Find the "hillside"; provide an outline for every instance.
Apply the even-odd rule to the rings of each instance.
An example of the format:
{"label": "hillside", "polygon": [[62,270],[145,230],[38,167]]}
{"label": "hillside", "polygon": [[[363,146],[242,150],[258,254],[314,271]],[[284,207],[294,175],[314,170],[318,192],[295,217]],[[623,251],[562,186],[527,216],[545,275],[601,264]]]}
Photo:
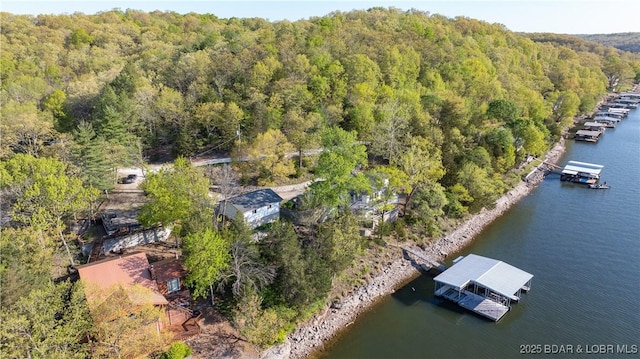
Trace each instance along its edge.
{"label": "hillside", "polygon": [[[137,219],[143,227],[170,226],[189,273],[185,282],[195,297],[214,297],[247,340],[263,348],[280,341],[301,322],[366,281],[388,263],[386,240],[425,245],[471,214],[495,207],[498,198],[520,182],[529,158],[543,156],[573,123],[576,115],[590,113],[608,91],[626,90],[640,78],[640,56],[574,37],[549,34],[528,35],[513,33],[503,26],[461,17],[453,19],[414,10],[375,8],[293,22],[235,18],[224,19],[208,14],[115,10],[96,14],[20,16],[0,12],[0,103],[2,107],[0,154],[0,190],[3,212],[10,215],[0,234],[0,260],[3,351],[1,357],[89,357],[89,350],[102,350],[102,357],[137,357],[163,347],[144,338],[146,327],[161,316],[156,307],[120,308],[131,295],[120,287],[117,300],[105,300],[90,317],[81,288],[59,279],[73,277],[76,263],[87,263],[80,246],[93,238],[77,238],[78,219],[91,219],[118,182],[118,168],[147,168],[148,162],[171,161],[171,166],[144,172],[144,179],[128,179],[147,196]],[[282,203],[296,222],[260,223],[260,241],[242,219],[264,215],[257,208],[247,217],[217,217],[210,189],[215,188],[226,198],[255,189],[314,180],[300,200]],[[195,167],[189,159],[213,152],[232,158],[232,167]],[[265,205],[271,219],[280,216],[280,201]],[[396,223],[385,223],[394,214],[400,216]]]}
{"label": "hillside", "polygon": [[636,53],[640,53],[640,32],[631,32],[629,33],[599,34],[579,35],[574,35],[576,36],[589,41],[593,41],[602,44],[602,45],[614,47],[624,51],[627,51]]}

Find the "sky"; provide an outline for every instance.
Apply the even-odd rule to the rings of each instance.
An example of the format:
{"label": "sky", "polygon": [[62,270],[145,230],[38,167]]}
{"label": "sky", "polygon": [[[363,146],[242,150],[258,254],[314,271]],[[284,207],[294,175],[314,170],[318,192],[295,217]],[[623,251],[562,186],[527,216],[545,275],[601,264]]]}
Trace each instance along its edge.
{"label": "sky", "polygon": [[129,9],[148,11],[172,11],[182,14],[192,12],[213,14],[220,18],[243,17],[260,17],[271,21],[308,19],[310,17],[326,15],[333,11],[350,11],[356,9],[366,9],[377,6],[390,7],[406,10],[413,8],[450,17],[463,16],[505,25],[509,30],[521,32],[549,32],[565,34],[596,34],[626,32],[640,32],[640,0],[500,0],[496,1],[482,0],[448,0],[379,1],[357,0],[337,1],[307,0],[290,1],[278,0],[238,0],[232,1],[206,0],[135,0],[131,1],[113,0],[75,0],[71,1],[39,0],[0,0],[0,11],[16,14],[70,14],[77,12],[89,14],[116,9],[124,10]]}

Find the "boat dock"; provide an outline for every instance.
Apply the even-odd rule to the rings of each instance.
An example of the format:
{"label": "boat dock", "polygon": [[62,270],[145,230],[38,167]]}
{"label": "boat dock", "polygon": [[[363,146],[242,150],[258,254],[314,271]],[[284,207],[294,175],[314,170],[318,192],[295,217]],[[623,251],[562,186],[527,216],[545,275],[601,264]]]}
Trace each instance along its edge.
{"label": "boat dock", "polygon": [[466,309],[494,321],[500,320],[510,309],[511,303],[520,301],[521,294],[530,290],[533,275],[501,261],[473,254],[457,258],[452,266],[434,278],[435,284],[435,295],[453,302]]}
{"label": "boat dock", "polygon": [[566,181],[578,183],[589,184],[594,184],[599,180],[601,171],[605,167],[602,165],[589,163],[576,161],[569,161],[562,171],[560,176],[561,181]]}
{"label": "boat dock", "polygon": [[575,134],[574,138],[576,141],[580,141],[593,142],[593,143],[598,142],[598,141],[603,133],[603,132],[599,131],[585,130],[578,130]]}
{"label": "boat dock", "polygon": [[460,306],[466,309],[474,312],[494,321],[498,321],[500,319],[509,311],[509,307],[468,291],[459,294],[458,292],[451,288],[442,293],[436,293],[436,295],[458,304]]}

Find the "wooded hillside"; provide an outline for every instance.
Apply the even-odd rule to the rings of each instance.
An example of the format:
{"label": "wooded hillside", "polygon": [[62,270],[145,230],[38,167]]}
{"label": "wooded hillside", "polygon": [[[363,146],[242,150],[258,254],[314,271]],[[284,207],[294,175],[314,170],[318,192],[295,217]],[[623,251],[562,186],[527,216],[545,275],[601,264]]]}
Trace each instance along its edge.
{"label": "wooded hillside", "polygon": [[[365,279],[373,265],[353,258],[380,243],[360,237],[361,220],[349,211],[350,196],[379,190],[377,210],[383,222],[398,194],[404,195],[402,219],[393,226],[398,239],[428,241],[461,217],[494,205],[498,196],[521,179],[515,169],[530,155],[541,155],[562,136],[577,114],[590,113],[606,91],[627,89],[640,78],[640,56],[572,37],[548,34],[522,36],[497,25],[466,18],[451,19],[414,10],[375,8],[293,22],[271,22],[261,19],[222,19],[210,14],[178,14],[169,12],[109,11],[95,15],[17,16],[1,12],[0,65],[1,140],[0,145],[0,189],[4,228],[0,231],[2,310],[3,353],[8,357],[86,357],[90,349],[85,341],[69,347],[74,338],[91,337],[107,358],[130,344],[112,343],[112,331],[96,332],[96,323],[112,323],[110,315],[91,320],[77,285],[50,282],[67,275],[63,269],[82,257],[71,228],[78,218],[93,217],[98,202],[116,184],[118,168],[178,158],[172,166],[146,175],[141,187],[147,198],[139,218],[143,225],[170,225],[184,254],[193,295],[207,297],[217,285],[227,295],[234,320],[252,342],[265,347],[284,338],[287,332],[323,305],[336,280],[352,284]],[[259,244],[241,220],[231,226],[215,221],[210,181],[225,195],[237,194],[236,169],[245,184],[270,185],[311,178],[324,180],[313,183],[295,208],[310,218],[295,227],[285,220],[272,224]],[[210,169],[208,177],[185,157],[218,152],[233,157],[234,167]],[[44,298],[55,298],[56,307],[43,312],[40,306]],[[361,263],[356,281],[340,274]],[[379,225],[376,240],[391,233],[391,226]],[[155,345],[141,339],[146,346],[132,348],[141,352]],[[121,318],[143,318],[133,312]],[[60,333],[39,330],[56,327]]]}
{"label": "wooded hillside", "polygon": [[[31,152],[42,150],[38,143],[58,136],[56,132],[95,131],[98,138],[130,148],[139,143],[147,154],[170,151],[174,154],[192,155],[211,148],[226,150],[233,148],[238,128],[241,140],[250,141],[268,129],[280,129],[296,146],[306,146],[303,135],[333,124],[358,132],[359,139],[372,140],[395,120],[403,122],[397,137],[419,136],[445,143],[427,129],[435,127],[445,131],[450,124],[461,130],[461,136],[475,142],[490,123],[485,111],[491,100],[506,99],[518,107],[522,117],[531,121],[550,141],[559,134],[558,121],[590,109],[607,87],[606,76],[614,75],[630,81],[638,71],[638,60],[607,47],[597,51],[536,44],[501,27],[465,18],[449,19],[416,11],[406,12],[376,8],[366,11],[336,14],[307,21],[271,23],[261,19],[219,19],[212,15],[110,11],[93,16],[78,14],[58,16],[43,15],[37,17],[2,14],[2,100],[6,119],[3,157],[14,151]],[[16,119],[39,127],[27,140],[10,121]],[[460,118],[459,124],[446,113],[452,105]],[[619,61],[622,67],[608,70],[609,63]]]}
{"label": "wooded hillside", "polygon": [[637,53],[640,53],[640,32],[632,32],[628,33],[600,34],[574,35],[586,40],[596,42],[606,46],[614,47],[621,50]]}

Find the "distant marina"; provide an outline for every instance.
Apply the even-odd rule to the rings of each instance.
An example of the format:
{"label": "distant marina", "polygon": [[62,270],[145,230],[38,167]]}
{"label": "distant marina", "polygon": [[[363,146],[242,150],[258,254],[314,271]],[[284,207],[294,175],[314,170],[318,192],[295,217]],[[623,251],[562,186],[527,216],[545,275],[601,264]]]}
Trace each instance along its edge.
{"label": "distant marina", "polygon": [[[616,94],[611,96],[602,104],[598,106],[595,113],[591,116],[582,124],[582,128],[577,130],[574,135],[574,140],[596,143],[605,133],[606,128],[614,128],[622,120],[627,117],[630,111],[637,108],[640,104],[640,92],[625,92],[625,93]],[[639,89],[636,87],[635,91]]]}

